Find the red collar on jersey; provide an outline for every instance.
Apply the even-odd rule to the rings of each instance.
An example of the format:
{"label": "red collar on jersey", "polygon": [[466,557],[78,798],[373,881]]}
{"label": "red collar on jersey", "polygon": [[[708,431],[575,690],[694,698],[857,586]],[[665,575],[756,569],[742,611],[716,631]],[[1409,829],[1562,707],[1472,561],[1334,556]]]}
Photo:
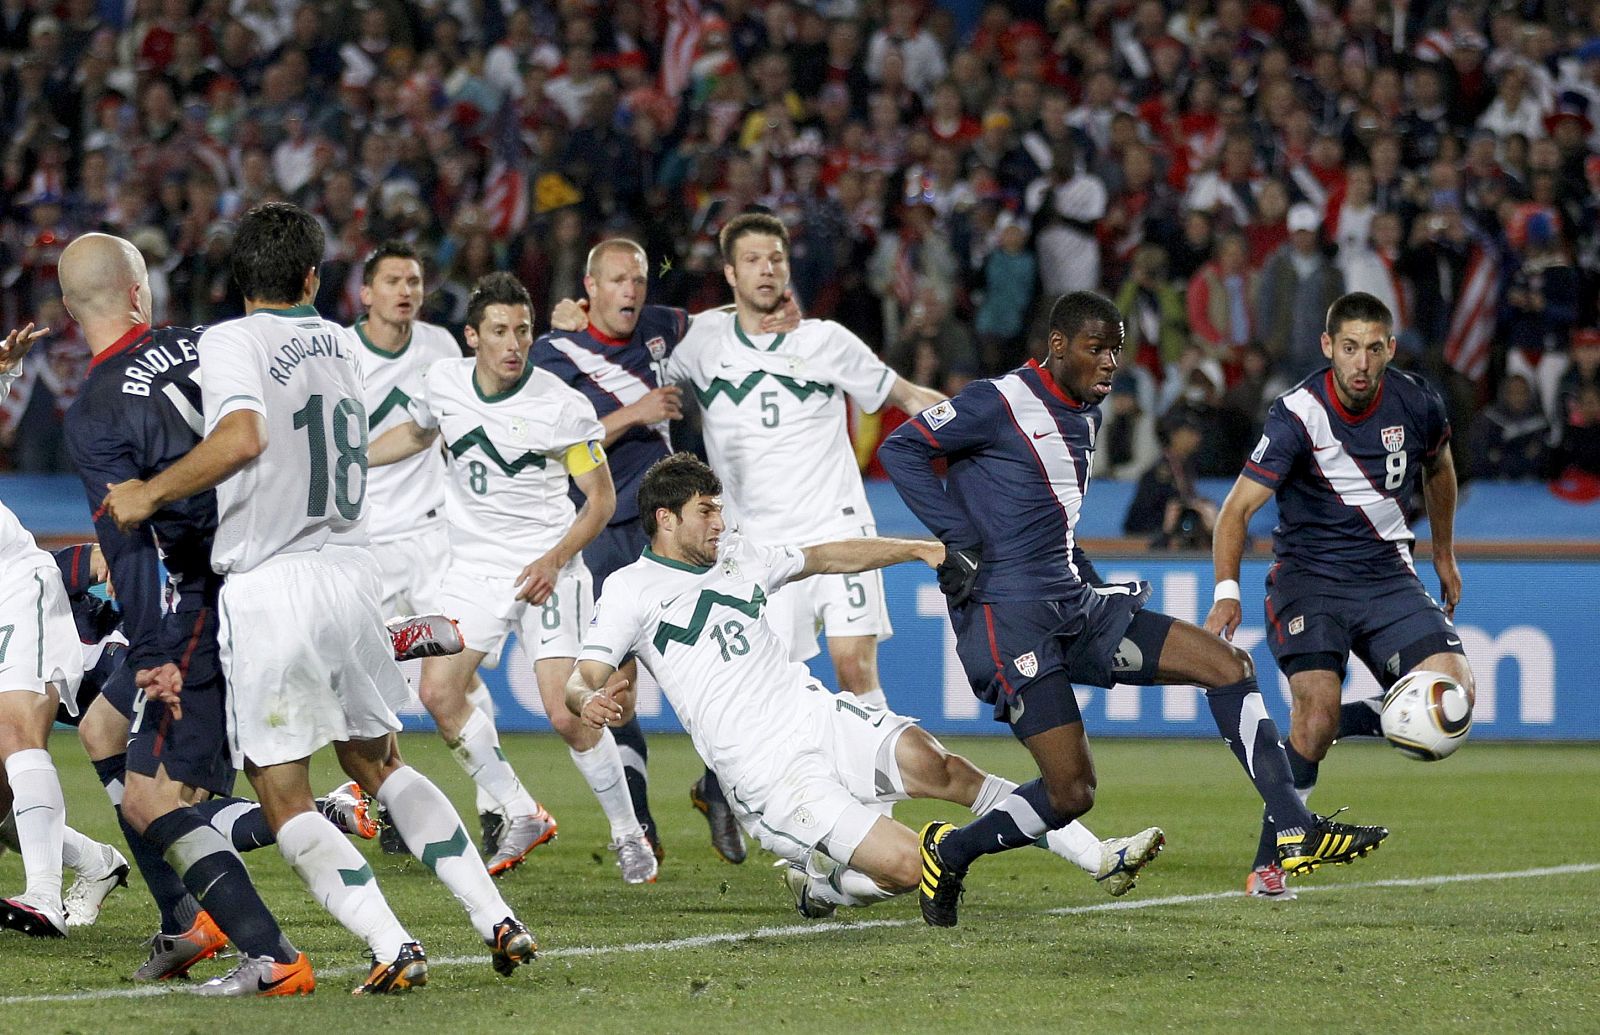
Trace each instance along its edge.
{"label": "red collar on jersey", "polygon": [[1369,417],[1377,408],[1382,398],[1384,383],[1380,379],[1377,391],[1368,407],[1359,414],[1352,413],[1344,407],[1338,396],[1331,366],[1325,376],[1325,393],[1337,415],[1347,424],[1357,423]]}
{"label": "red collar on jersey", "polygon": [[103,363],[126,351],[137,341],[149,332],[151,328],[149,324],[139,324],[128,331],[109,347],[91,359],[89,367],[91,371],[95,369]]}
{"label": "red collar on jersey", "polygon": [[1076,410],[1084,410],[1089,408],[1091,404],[1078,402],[1070,397],[1060,388],[1046,368],[1035,359],[1030,358],[1026,366],[1033,370],[1039,377],[1044,386],[1053,396],[1066,405]]}
{"label": "red collar on jersey", "polygon": [[603,345],[610,347],[618,347],[628,344],[631,338],[614,338],[601,331],[597,325],[591,321],[587,331],[592,338]]}

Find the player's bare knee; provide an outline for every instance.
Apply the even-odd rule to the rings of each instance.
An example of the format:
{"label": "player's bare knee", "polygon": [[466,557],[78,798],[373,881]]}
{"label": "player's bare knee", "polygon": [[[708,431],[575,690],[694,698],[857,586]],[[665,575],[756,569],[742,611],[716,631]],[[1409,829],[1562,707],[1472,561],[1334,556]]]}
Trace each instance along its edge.
{"label": "player's bare knee", "polygon": [[1051,809],[1066,822],[1086,814],[1093,809],[1096,791],[1096,783],[1092,778],[1069,781],[1060,786],[1048,785],[1046,789]]}
{"label": "player's bare knee", "polygon": [[1224,643],[1224,652],[1220,659],[1218,681],[1217,685],[1224,686],[1242,682],[1253,677],[1255,673],[1254,663],[1250,653],[1233,643]]}
{"label": "player's bare knee", "polygon": [[440,721],[441,715],[449,714],[453,705],[461,700],[463,696],[458,689],[439,682],[422,682],[418,688],[418,697],[427,711],[436,721]]}

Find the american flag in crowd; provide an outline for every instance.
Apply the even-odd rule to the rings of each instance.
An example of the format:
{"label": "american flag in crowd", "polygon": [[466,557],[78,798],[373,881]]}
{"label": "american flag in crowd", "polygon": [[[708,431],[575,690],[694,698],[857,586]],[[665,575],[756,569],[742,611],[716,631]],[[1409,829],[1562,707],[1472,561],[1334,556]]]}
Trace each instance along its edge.
{"label": "american flag in crowd", "polygon": [[666,96],[676,102],[689,86],[696,51],[701,33],[701,11],[699,0],[666,0],[667,25],[661,61],[661,89]]}
{"label": "american flag in crowd", "polygon": [[482,204],[492,236],[500,241],[520,233],[526,225],[529,213],[529,191],[520,135],[516,101],[507,99],[496,115],[492,131],[493,141],[492,160],[485,179]]}
{"label": "american flag in crowd", "polygon": [[1466,270],[1452,316],[1444,348],[1444,356],[1451,367],[1475,383],[1481,383],[1487,372],[1501,284],[1501,270],[1497,257],[1479,241],[1473,241]]}

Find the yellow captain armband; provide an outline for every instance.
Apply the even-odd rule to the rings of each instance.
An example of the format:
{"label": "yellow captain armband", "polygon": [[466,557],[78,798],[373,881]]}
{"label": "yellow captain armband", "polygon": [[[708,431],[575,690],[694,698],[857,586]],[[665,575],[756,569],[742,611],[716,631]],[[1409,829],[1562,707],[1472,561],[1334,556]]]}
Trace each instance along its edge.
{"label": "yellow captain armband", "polygon": [[571,476],[579,476],[600,467],[606,462],[606,454],[600,441],[593,440],[570,446],[563,457],[563,465]]}

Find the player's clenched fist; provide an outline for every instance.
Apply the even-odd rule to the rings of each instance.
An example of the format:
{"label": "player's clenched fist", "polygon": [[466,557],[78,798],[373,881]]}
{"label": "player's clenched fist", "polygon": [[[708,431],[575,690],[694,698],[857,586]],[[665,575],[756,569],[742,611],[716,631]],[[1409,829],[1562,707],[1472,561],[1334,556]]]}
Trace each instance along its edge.
{"label": "player's clenched fist", "polygon": [[110,485],[102,505],[123,532],[130,532],[154,513],[156,506],[146,489],[146,482],[137,478]]}

